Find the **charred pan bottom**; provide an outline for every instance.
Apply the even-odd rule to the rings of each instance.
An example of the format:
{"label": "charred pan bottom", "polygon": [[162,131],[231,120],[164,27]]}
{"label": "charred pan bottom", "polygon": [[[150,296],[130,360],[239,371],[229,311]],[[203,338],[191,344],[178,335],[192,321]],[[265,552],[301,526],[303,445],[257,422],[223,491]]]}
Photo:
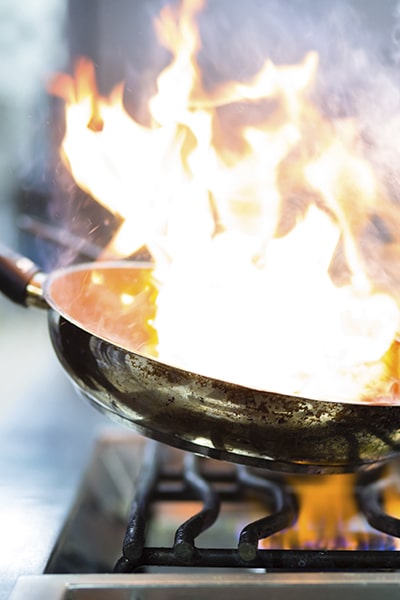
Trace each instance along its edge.
{"label": "charred pan bottom", "polygon": [[94,336],[50,310],[49,325],[52,342],[58,358],[80,391],[104,413],[147,436],[176,447],[216,458],[269,469],[277,469],[288,472],[325,473],[350,472],[367,468],[400,454],[400,406],[359,405],[309,400],[254,390],[186,372],[134,353]]}

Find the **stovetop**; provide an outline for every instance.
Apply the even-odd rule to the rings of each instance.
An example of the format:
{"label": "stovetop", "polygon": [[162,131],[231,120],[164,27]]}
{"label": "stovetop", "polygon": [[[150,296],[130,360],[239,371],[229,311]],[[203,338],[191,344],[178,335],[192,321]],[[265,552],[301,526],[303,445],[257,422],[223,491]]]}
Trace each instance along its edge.
{"label": "stovetop", "polygon": [[[242,557],[233,549],[234,556],[222,548],[234,547],[248,521],[258,517],[257,504],[251,508],[246,504],[245,518],[237,520],[244,510],[240,503],[233,502],[232,485],[241,467],[185,454],[146,440],[132,433],[113,428],[97,432],[95,448],[81,484],[77,491],[74,504],[60,531],[43,575],[19,578],[10,600],[31,598],[68,599],[122,599],[193,598],[201,600],[211,595],[220,598],[264,598],[266,593],[275,600],[310,598],[336,598],[339,593],[343,598],[360,599],[397,597],[400,590],[400,575],[395,571],[369,569],[356,572],[341,569],[339,573],[328,560],[337,560],[336,554],[325,550],[310,552],[326,563],[326,571],[303,564],[304,555],[293,553],[295,572],[287,572],[286,565],[278,564],[287,551],[263,550],[267,561],[276,556],[266,571],[256,566],[246,554]],[[193,469],[201,478],[206,474],[219,488],[219,494],[226,502],[218,517],[219,524],[202,532],[194,550],[200,554],[208,552],[207,548],[217,547],[216,554],[242,561],[238,568],[199,568],[195,560],[188,568],[185,554],[175,556],[173,547],[188,536],[182,530],[182,520],[193,528],[194,517],[211,508],[206,489],[199,492],[199,501],[192,497],[190,490],[183,488],[184,496],[176,505],[176,496],[180,494],[179,465],[181,461],[189,479],[193,478]],[[140,526],[141,499],[149,500],[149,490],[159,461],[168,467],[153,499],[152,516],[146,535],[146,547],[142,555],[152,557],[165,553],[169,562],[173,559],[174,569],[146,566],[141,566],[140,559],[129,567],[136,572],[119,574],[111,572],[120,563],[124,536],[135,539],[135,549],[139,539],[134,529]],[[257,485],[259,475],[252,470],[247,475],[246,484]],[[388,551],[394,565],[400,562],[398,551]],[[128,519],[132,498],[135,511],[135,523]],[[203,463],[201,471],[196,468],[197,463]],[[359,554],[365,558],[365,551]]]}
{"label": "stovetop", "polygon": [[[382,488],[399,484],[399,464],[393,460],[390,469],[371,471],[366,474],[327,476],[284,476],[275,472],[251,468],[197,456],[148,440],[126,431],[110,430],[99,437],[76,502],[63,528],[46,569],[47,573],[108,573],[157,572],[161,569],[185,569],[189,572],[201,568],[212,573],[215,569],[285,571],[361,571],[400,569],[399,537],[400,521],[386,512],[385,502],[381,500]],[[312,496],[318,495],[323,506],[314,505]],[[335,514],[329,521],[330,512]]]}

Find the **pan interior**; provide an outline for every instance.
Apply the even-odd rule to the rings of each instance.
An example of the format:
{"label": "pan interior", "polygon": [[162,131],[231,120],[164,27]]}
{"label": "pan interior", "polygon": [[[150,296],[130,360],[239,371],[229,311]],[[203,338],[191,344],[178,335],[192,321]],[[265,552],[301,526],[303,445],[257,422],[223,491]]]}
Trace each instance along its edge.
{"label": "pan interior", "polygon": [[67,319],[95,336],[132,351],[155,357],[157,356],[157,334],[150,321],[155,317],[157,289],[153,276],[152,266],[147,263],[138,264],[126,263],[99,263],[99,265],[85,265],[58,271],[51,275],[46,284],[44,292],[48,304]]}
{"label": "pan interior", "polygon": [[[44,287],[44,295],[50,307],[81,329],[105,341],[145,357],[158,360],[158,339],[157,332],[152,324],[156,314],[156,304],[158,288],[153,272],[153,266],[148,263],[123,262],[91,263],[76,266],[57,271],[50,275]],[[381,391],[352,401],[345,400],[345,404],[362,404],[387,406],[398,405],[399,401],[390,392],[390,381],[381,381]],[[306,402],[315,400],[340,403],[344,402],[343,398],[335,398],[328,390],[324,397],[307,397]],[[287,398],[292,397],[302,398],[301,394],[290,395],[279,390],[263,390],[252,386],[252,390],[277,394]],[[188,372],[182,365],[171,365],[172,368]],[[392,371],[398,372],[397,352]],[[210,374],[196,373],[210,379]],[[231,384],[241,387],[239,383]]]}

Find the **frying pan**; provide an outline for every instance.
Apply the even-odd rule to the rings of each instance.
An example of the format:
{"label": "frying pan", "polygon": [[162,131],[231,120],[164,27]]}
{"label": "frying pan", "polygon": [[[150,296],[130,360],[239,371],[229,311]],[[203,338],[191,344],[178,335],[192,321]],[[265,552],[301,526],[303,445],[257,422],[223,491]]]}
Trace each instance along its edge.
{"label": "frying pan", "polygon": [[257,390],[215,379],[157,361],[151,330],[146,324],[152,316],[154,293],[151,283],[151,265],[125,262],[83,264],[59,270],[45,277],[29,259],[3,248],[0,254],[0,289],[10,298],[19,304],[43,306],[47,307],[50,338],[58,358],[79,392],[104,413],[145,435],[167,444],[204,455],[254,466],[291,472],[320,473],[349,472],[368,468],[400,454],[400,404],[343,403],[331,398],[322,401]]}

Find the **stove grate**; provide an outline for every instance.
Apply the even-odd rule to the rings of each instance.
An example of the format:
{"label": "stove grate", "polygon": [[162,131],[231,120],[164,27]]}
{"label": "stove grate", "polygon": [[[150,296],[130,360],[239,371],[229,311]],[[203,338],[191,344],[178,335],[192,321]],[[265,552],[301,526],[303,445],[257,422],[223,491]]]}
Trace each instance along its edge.
{"label": "stove grate", "polygon": [[[391,549],[345,550],[314,550],[258,549],[259,541],[293,525],[298,518],[298,508],[295,495],[284,481],[278,476],[258,475],[240,464],[232,470],[204,473],[200,469],[202,459],[192,454],[185,454],[182,472],[169,470],[163,466],[163,447],[154,442],[149,442],[146,447],[142,468],[136,486],[136,491],[123,544],[122,556],[115,565],[114,572],[121,573],[141,571],[149,567],[205,567],[259,569],[270,571],[329,571],[396,570],[400,569],[400,552]],[[269,514],[265,517],[247,524],[241,531],[236,548],[200,548],[196,546],[196,538],[215,523],[220,511],[220,500],[236,501],[246,495],[249,490],[261,497]],[[200,510],[178,527],[172,547],[145,547],[146,524],[150,518],[152,505],[158,501],[182,501],[199,500],[202,505]],[[390,536],[400,537],[400,520],[385,514],[382,506],[379,479],[380,469],[366,475],[360,476],[356,486],[356,496],[359,508],[371,526]],[[218,493],[215,488],[216,483],[224,484]]]}

